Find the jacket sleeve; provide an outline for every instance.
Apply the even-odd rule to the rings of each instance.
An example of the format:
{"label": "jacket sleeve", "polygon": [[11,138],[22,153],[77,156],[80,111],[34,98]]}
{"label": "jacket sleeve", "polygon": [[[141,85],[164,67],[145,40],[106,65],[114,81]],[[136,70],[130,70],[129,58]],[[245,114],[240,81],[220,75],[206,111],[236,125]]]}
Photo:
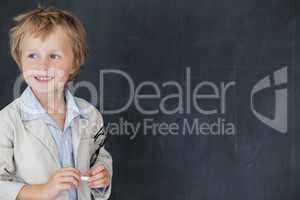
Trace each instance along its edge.
{"label": "jacket sleeve", "polygon": [[14,152],[13,145],[14,147],[13,139],[13,135],[14,129],[9,124],[9,123],[4,122],[7,120],[1,119],[3,115],[0,115],[0,199],[11,200],[15,200],[18,194],[21,189],[25,184],[15,178]]}
{"label": "jacket sleeve", "polygon": [[99,165],[99,164],[104,166],[108,171],[110,178],[110,184],[107,188],[91,189],[93,197],[94,195],[95,200],[105,200],[109,199],[111,193],[112,183],[112,177],[113,173],[112,164],[112,160],[111,156],[107,150],[106,151],[105,147],[102,147],[100,150],[98,157],[94,165],[94,166]]}
{"label": "jacket sleeve", "polygon": [[[110,154],[105,148],[105,146],[101,146],[100,150],[94,165],[90,167],[92,167],[98,165],[103,165],[107,170],[110,176],[110,185],[106,188],[102,188],[92,189],[91,191],[92,195],[95,199],[96,200],[105,200],[109,199],[111,192],[112,185],[113,167],[112,168],[113,164],[112,158]],[[98,110],[97,111],[97,123],[101,129],[102,127],[103,129],[103,120],[102,116]],[[96,142],[95,146],[96,147],[97,146],[97,142]]]}

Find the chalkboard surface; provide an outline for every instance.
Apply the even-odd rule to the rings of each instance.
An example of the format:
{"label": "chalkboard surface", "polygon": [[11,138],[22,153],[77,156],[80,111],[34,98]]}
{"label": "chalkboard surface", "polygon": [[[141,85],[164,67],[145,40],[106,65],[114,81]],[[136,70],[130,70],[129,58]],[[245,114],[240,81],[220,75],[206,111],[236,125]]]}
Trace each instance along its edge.
{"label": "chalkboard surface", "polygon": [[[42,3],[71,11],[83,22],[88,32],[89,56],[73,84],[78,87],[75,94],[92,102],[90,91],[79,85],[87,81],[94,86],[98,98],[93,102],[103,112],[106,128],[110,135],[106,145],[114,160],[114,173],[111,200],[124,200],[203,200],[295,200],[300,198],[300,126],[298,122],[300,93],[298,89],[300,82],[299,53],[299,2],[292,0],[247,0],[243,1],[233,0],[222,1],[206,0],[155,0],[71,1],[61,0],[59,1],[42,1]],[[40,1],[10,1],[1,3],[0,10],[0,104],[2,108],[14,99],[13,89],[19,71],[9,54],[8,31],[12,24],[12,17],[19,13],[36,7]],[[110,113],[106,111],[124,107],[127,102],[129,107],[118,113]],[[155,95],[147,99],[142,96],[148,94]],[[134,91],[134,99],[129,98]]]}

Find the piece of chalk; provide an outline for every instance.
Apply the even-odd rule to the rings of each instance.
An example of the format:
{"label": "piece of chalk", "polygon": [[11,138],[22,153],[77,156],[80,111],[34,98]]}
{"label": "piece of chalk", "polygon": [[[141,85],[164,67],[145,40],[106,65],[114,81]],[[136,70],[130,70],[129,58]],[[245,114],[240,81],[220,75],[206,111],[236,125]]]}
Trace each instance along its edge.
{"label": "piece of chalk", "polygon": [[81,181],[88,181],[89,177],[87,176],[81,176]]}

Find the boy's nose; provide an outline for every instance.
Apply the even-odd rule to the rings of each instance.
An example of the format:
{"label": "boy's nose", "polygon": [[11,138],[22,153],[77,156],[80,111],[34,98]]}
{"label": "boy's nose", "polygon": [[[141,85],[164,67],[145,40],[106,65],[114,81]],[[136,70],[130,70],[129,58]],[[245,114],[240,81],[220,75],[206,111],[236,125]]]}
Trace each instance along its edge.
{"label": "boy's nose", "polygon": [[41,59],[40,63],[39,64],[39,68],[42,69],[48,69],[50,67],[50,63],[48,59],[46,57],[45,59]]}

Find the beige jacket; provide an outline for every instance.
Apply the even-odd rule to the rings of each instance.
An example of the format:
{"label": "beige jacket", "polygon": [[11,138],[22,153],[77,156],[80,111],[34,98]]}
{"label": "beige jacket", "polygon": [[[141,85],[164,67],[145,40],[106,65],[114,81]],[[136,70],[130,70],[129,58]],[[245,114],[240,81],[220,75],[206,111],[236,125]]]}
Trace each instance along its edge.
{"label": "beige jacket", "polygon": [[[47,183],[48,179],[60,168],[58,153],[55,143],[50,134],[47,126],[43,121],[38,119],[27,121],[22,121],[21,115],[25,112],[22,100],[19,97],[0,111],[0,200],[15,200],[18,193],[24,184],[42,184]],[[97,109],[86,101],[80,98],[74,97],[77,105],[89,118],[75,118],[73,121],[72,135],[75,163],[75,167],[85,173],[89,168],[91,155],[93,154],[97,146],[105,137],[100,137],[95,143],[93,137],[103,125],[103,120],[101,115]],[[96,200],[104,200],[109,198],[111,191],[111,186],[103,193],[99,191],[89,189],[86,182],[81,182],[78,191],[78,200],[91,200],[91,193]],[[112,159],[109,153],[102,146],[96,164],[103,164],[109,172],[112,181]],[[61,192],[56,200],[68,200],[68,192]]]}

